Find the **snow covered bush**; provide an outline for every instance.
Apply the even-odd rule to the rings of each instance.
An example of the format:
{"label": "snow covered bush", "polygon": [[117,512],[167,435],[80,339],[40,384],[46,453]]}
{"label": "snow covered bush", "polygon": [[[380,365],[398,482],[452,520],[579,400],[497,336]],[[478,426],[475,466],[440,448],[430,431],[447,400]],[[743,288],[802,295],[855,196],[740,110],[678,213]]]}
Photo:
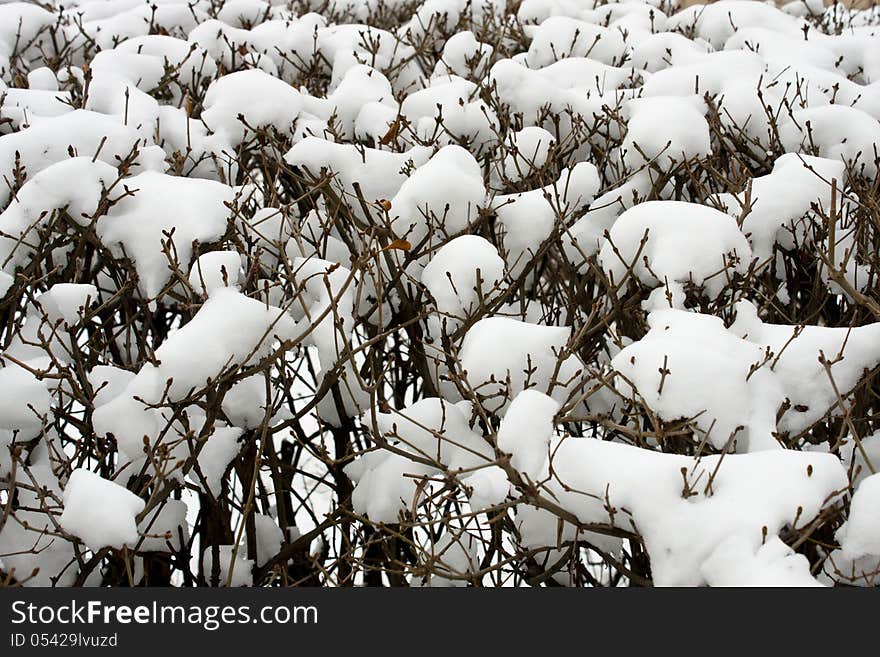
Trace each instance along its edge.
{"label": "snow covered bush", "polygon": [[779,4],[731,0],[679,7],[677,0],[333,0],[62,0],[0,5],[0,586],[419,586],[880,585],[880,11],[805,0]]}

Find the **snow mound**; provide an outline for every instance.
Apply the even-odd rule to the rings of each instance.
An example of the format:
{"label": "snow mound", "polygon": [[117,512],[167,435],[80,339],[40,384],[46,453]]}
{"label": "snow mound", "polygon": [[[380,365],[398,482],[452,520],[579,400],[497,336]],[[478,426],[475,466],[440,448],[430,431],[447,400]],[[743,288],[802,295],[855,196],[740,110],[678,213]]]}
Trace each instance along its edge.
{"label": "snow mound", "polygon": [[745,273],[751,260],[752,252],[747,240],[732,217],[711,208],[697,204],[672,201],[654,201],[640,204],[624,212],[614,224],[599,254],[599,259],[611,282],[617,286],[624,285],[629,272],[641,283],[650,287],[689,283],[703,287],[710,298],[716,298],[727,284],[728,264],[733,272]]}
{"label": "snow mound", "polygon": [[121,549],[126,546],[132,547],[138,542],[138,533],[136,517],[144,508],[145,502],[133,493],[116,483],[105,479],[88,470],[79,468],[72,473],[64,489],[64,510],[59,519],[59,523],[65,530],[78,537],[93,551],[97,551],[104,547],[111,547]]}

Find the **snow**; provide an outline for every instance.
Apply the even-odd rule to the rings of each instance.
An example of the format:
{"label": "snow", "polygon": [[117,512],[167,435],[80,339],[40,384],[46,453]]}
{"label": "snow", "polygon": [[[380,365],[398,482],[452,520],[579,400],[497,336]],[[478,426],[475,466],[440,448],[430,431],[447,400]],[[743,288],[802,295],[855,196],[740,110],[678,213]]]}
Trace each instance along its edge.
{"label": "snow", "polygon": [[461,366],[468,385],[483,398],[486,406],[495,410],[504,407],[521,391],[530,387],[562,400],[567,396],[566,385],[572,382],[580,368],[576,355],[568,355],[557,370],[557,359],[562,355],[571,332],[567,327],[544,326],[502,317],[490,317],[476,322],[465,335],[460,352]]}
{"label": "snow", "polygon": [[875,118],[860,109],[838,105],[829,105],[822,107],[812,107],[794,111],[790,120],[780,128],[780,137],[786,149],[793,151],[803,149],[808,152],[814,150],[816,155],[824,158],[840,160],[861,170],[867,178],[875,176],[878,170],[875,161],[875,154],[880,148],[880,125]]}
{"label": "snow", "polygon": [[[481,236],[463,235],[448,242],[437,251],[422,271],[421,280],[431,293],[441,317],[436,324],[445,323],[448,331],[450,326],[457,325],[480,305],[493,296],[493,291],[504,277],[505,261],[499,256],[495,247]],[[441,333],[440,327],[436,326],[437,334]]]}
{"label": "snow", "polygon": [[844,525],[837,531],[836,538],[841,545],[844,556],[853,559],[868,555],[880,557],[880,492],[880,475],[875,474],[866,478],[860,483],[851,500],[849,517]]}
{"label": "snow", "polygon": [[[293,338],[294,321],[283,311],[247,297],[232,288],[224,288],[214,292],[191,321],[176,332],[155,351],[159,365],[147,364],[131,380],[120,394],[95,410],[93,420],[96,431],[101,434],[112,434],[129,459],[139,459],[143,453],[143,436],[157,437],[161,416],[160,412],[145,407],[145,403],[156,403],[165,395],[176,401],[204,386],[231,367],[245,365],[267,354],[275,336],[286,339]],[[219,464],[231,449],[228,436],[218,441],[226,447],[210,463]]]}
{"label": "snow", "polygon": [[143,500],[119,484],[105,479],[86,469],[79,468],[72,473],[64,489],[64,510],[59,519],[60,525],[67,531],[81,539],[91,550],[97,551],[106,546],[121,549],[125,546],[134,547],[138,540],[136,517],[144,508],[145,504]]}
{"label": "snow", "polygon": [[632,166],[660,159],[664,164],[667,159],[673,162],[708,156],[711,151],[708,125],[702,111],[703,100],[697,96],[687,97],[652,96],[628,101],[624,111],[628,118],[626,138],[623,143],[624,160]]}
{"label": "snow", "polygon": [[[708,93],[715,96],[734,80],[756,78],[762,74],[766,65],[762,57],[748,50],[729,51],[711,52],[691,58],[689,57],[679,65],[665,68],[650,75],[646,80],[641,90],[644,96],[669,99],[666,108],[674,108],[670,101],[674,97],[682,97],[681,100],[691,99],[695,106],[699,108],[698,101],[693,98]],[[681,129],[688,129],[675,122]]]}
{"label": "snow", "polygon": [[80,25],[67,25],[68,37],[74,44],[86,39],[94,40],[102,49],[110,49],[119,41],[129,38],[135,38],[149,34],[151,24],[167,33],[184,34],[195,27],[197,23],[206,19],[207,15],[204,9],[196,7],[191,9],[186,3],[172,1],[159,3],[154,10],[148,2],[126,3],[107,3],[110,7],[88,13]]}
{"label": "snow", "polygon": [[518,274],[539,251],[542,244],[551,236],[554,231],[589,205],[594,198],[600,186],[599,176],[595,166],[587,162],[579,162],[571,169],[564,169],[554,183],[541,188],[515,194],[494,196],[494,205],[499,223],[504,227],[503,243],[507,252],[506,258],[514,275]]}
{"label": "snow", "polygon": [[267,405],[265,380],[261,377],[251,376],[236,383],[227,391],[223,398],[222,409],[226,416],[233,425],[248,429],[255,428],[261,425],[265,418]]}
{"label": "snow", "polygon": [[[737,317],[730,330],[758,345],[765,354],[769,350],[773,355],[772,370],[781,381],[791,408],[779,419],[778,426],[781,431],[788,431],[794,434],[810,426],[839,403],[838,392],[850,391],[861,378],[864,371],[880,364],[880,354],[875,347],[880,336],[880,322],[850,329],[816,326],[795,327],[761,322],[753,305],[743,300],[736,305]],[[828,363],[827,371],[820,358]]]}
{"label": "snow", "polygon": [[495,49],[491,45],[478,41],[472,31],[462,31],[450,37],[444,45],[442,54],[436,65],[434,72],[434,77],[445,75],[467,78],[471,75],[479,80],[487,71],[488,63]]}
{"label": "snow", "polygon": [[38,379],[33,372],[11,361],[5,363],[0,372],[0,389],[4,390],[0,404],[0,427],[31,432],[39,431],[49,413],[52,399],[45,382]]}
{"label": "snow", "polygon": [[385,440],[394,443],[399,442],[402,450],[447,465],[453,470],[469,468],[492,460],[491,451],[487,443],[469,427],[467,417],[461,407],[437,398],[426,398],[404,409],[388,413],[371,414],[370,419]]}
{"label": "snow", "polygon": [[653,185],[648,174],[642,170],[633,175],[627,182],[596,197],[585,215],[573,223],[566,232],[563,248],[567,256],[578,269],[583,270],[587,265],[586,259],[600,251],[606,240],[605,235],[615,222],[620,213],[634,205],[634,197],[644,197]]}
{"label": "snow", "polygon": [[778,375],[768,367],[755,368],[765,360],[764,350],[757,344],[742,339],[726,328],[719,317],[666,308],[653,311],[648,318],[650,329],[644,337],[621,350],[610,363],[620,377],[616,384],[626,398],[638,394],[637,400],[643,403],[661,419],[668,422],[691,418],[712,445],[719,449],[735,446],[738,452],[780,448],[772,434],[776,429],[776,413],[785,398],[785,391]]}
{"label": "snow", "polygon": [[[88,217],[94,213],[104,187],[109,186],[117,177],[116,169],[102,161],[95,161],[90,157],[76,157],[48,164],[44,169],[32,170],[32,176],[22,187],[12,201],[0,215],[0,223],[3,227],[3,233],[0,237],[0,265],[10,276],[17,267],[25,265],[32,256],[33,232],[44,226],[51,217],[51,211],[64,209],[74,221],[88,223]],[[79,183],[75,187],[63,183],[73,178]],[[0,151],[3,147],[5,137],[0,137]]]}
{"label": "snow", "polygon": [[26,44],[33,42],[38,35],[55,22],[55,16],[44,8],[24,2],[9,2],[0,6],[0,23],[4,26],[0,30],[0,43],[4,52],[11,53],[17,43]]}
{"label": "snow", "polygon": [[288,133],[304,108],[301,94],[295,89],[277,78],[258,69],[252,69],[223,76],[212,83],[205,95],[205,108],[201,117],[210,130],[225,137],[234,145],[240,143],[249,131],[269,127]]}
{"label": "snow", "polygon": [[669,26],[688,24],[694,25],[696,35],[710,43],[714,48],[721,48],[728,39],[738,30],[758,26],[769,28],[778,33],[798,36],[804,23],[802,20],[777,11],[774,7],[761,3],[747,4],[731,0],[723,0],[707,5],[694,5],[669,18]]}
{"label": "snow", "polygon": [[673,32],[659,32],[641,39],[632,46],[631,55],[632,65],[636,68],[652,73],[665,69],[671,66],[680,66],[699,59],[701,55],[707,54],[709,47],[707,43],[696,40],[692,40],[681,34]]}
{"label": "snow", "polygon": [[62,499],[61,485],[44,458],[38,456],[23,475],[20,468],[17,480],[28,484],[37,483],[39,492],[34,487],[16,486],[21,505],[29,510],[21,511],[8,519],[0,533],[0,559],[6,572],[10,572],[27,587],[41,587],[52,586],[57,579],[57,586],[71,586],[76,579],[76,570],[70,566],[75,557],[72,543],[59,540],[49,533],[55,531],[57,518],[50,518],[39,510],[57,509]]}
{"label": "snow", "polygon": [[811,574],[808,560],[802,555],[796,553],[777,537],[772,537],[756,549],[745,536],[734,536],[722,542],[702,564],[701,573],[709,586],[794,587],[816,587],[821,585]]}
{"label": "snow", "polygon": [[[236,554],[234,545],[219,545],[219,558],[217,562],[219,569],[219,586],[244,587],[253,585],[253,579],[251,572],[255,561],[244,557],[245,550],[240,545]],[[213,579],[213,570],[215,563],[210,547],[202,554],[202,566],[204,570],[206,579],[210,583]]]}
{"label": "snow", "polygon": [[88,372],[88,381],[94,392],[93,404],[98,407],[119,396],[135,376],[135,373],[116,367],[108,365],[97,365]]}
{"label": "snow", "polygon": [[50,322],[54,323],[59,321],[69,325],[73,325],[79,322],[89,305],[97,299],[98,293],[97,288],[91,284],[59,283],[54,285],[44,294],[39,297],[38,303],[47,316]]}
{"label": "snow", "polygon": [[234,427],[218,427],[206,440],[199,451],[198,456],[198,468],[204,478],[204,484],[202,478],[193,476],[198,482],[202,488],[206,488],[214,497],[218,497],[221,491],[222,482],[228,466],[241,449],[238,440],[244,430]]}
{"label": "snow", "polygon": [[532,175],[546,163],[549,154],[549,150],[556,142],[555,138],[545,129],[535,126],[531,126],[511,135],[509,144],[510,152],[504,159],[502,165],[504,174],[509,180],[518,181]]}
{"label": "snow", "polygon": [[396,116],[393,90],[387,78],[379,71],[369,66],[363,65],[357,65],[348,69],[337,87],[327,97],[327,105],[333,118],[334,125],[338,126],[340,135],[347,138],[353,136],[356,121],[362,108],[369,103],[377,103],[388,107]]}
{"label": "snow", "polygon": [[35,88],[28,89],[7,89],[4,93],[1,112],[4,119],[8,119],[11,125],[18,127],[27,127],[33,121],[62,115],[72,111],[70,93],[53,90],[42,90]]}
{"label": "snow", "polygon": [[189,538],[189,530],[186,519],[188,507],[186,503],[180,500],[167,500],[152,511],[148,512],[138,525],[138,533],[143,537],[139,545],[139,549],[144,551],[169,552],[178,552]]}
{"label": "snow", "polygon": [[12,447],[13,435],[11,431],[3,429],[0,433],[0,479],[9,477],[12,470]]}
{"label": "snow", "polygon": [[468,491],[468,498],[471,508],[476,512],[488,510],[504,502],[510,492],[511,485],[508,480],[506,472],[498,466],[490,466],[478,470],[472,475],[462,478],[461,483]]}
{"label": "snow", "polygon": [[317,348],[324,359],[333,362],[343,350],[353,322],[354,300],[354,288],[352,273],[347,269],[329,261],[317,258],[303,258],[295,257],[292,262],[293,278],[302,290],[302,294],[295,305],[288,310],[308,332],[307,340]]}
{"label": "snow", "polygon": [[[779,451],[725,456],[723,465],[716,470],[718,456],[709,456],[696,460],[685,456],[657,453],[631,446],[591,439],[563,439],[551,442],[552,464],[557,477],[546,485],[562,506],[572,511],[582,523],[610,523],[623,528],[637,527],[652,558],[653,581],[660,586],[681,586],[705,584],[715,568],[731,573],[718,562],[734,559],[739,569],[745,556],[746,564],[756,562],[777,578],[798,575],[803,582],[802,567],[792,563],[775,549],[760,551],[764,531],[771,538],[787,525],[803,526],[815,517],[833,495],[847,487],[846,473],[834,455]],[[531,544],[556,545],[556,524],[529,540]],[[695,496],[684,498],[682,468],[693,487]],[[615,510],[615,519],[609,518],[609,507]],[[740,586],[744,581],[731,575]]]}
{"label": "snow", "polygon": [[233,25],[237,22],[244,28],[247,24],[258,24],[265,15],[269,13],[270,7],[269,3],[258,0],[233,0],[233,1],[225,3],[217,14],[218,19],[228,24]]}
{"label": "snow", "polygon": [[855,487],[864,479],[880,471],[880,434],[876,433],[859,439],[850,435],[844,450],[844,461],[851,470],[851,477]]}
{"label": "snow", "polygon": [[[844,164],[838,160],[831,160],[789,153],[777,159],[770,174],[751,179],[749,210],[742,221],[742,232],[748,236],[754,256],[761,260],[771,257],[775,244],[786,250],[810,243],[813,227],[818,218],[811,207],[815,202],[828,213],[831,205],[832,181],[842,181],[844,177]],[[725,204],[729,212],[736,214],[745,203],[745,193],[738,193]]]}
{"label": "snow", "polygon": [[[545,128],[558,138],[566,136],[574,130],[576,121],[593,122],[602,111],[602,94],[613,92],[625,84],[628,73],[615,67],[601,67],[592,62],[586,66],[579,65],[585,58],[573,58],[573,63],[565,59],[541,69],[531,69],[518,59],[503,59],[496,62],[489,71],[488,82],[497,90],[498,98],[516,114],[521,114],[524,126],[538,125]],[[554,121],[546,116],[547,110],[559,117]]]}
{"label": "snow", "polygon": [[45,514],[25,512],[20,520],[30,523],[27,528],[17,523],[7,523],[0,535],[0,551],[4,570],[13,575],[28,587],[72,586],[76,578],[76,570],[71,565],[75,558],[72,543],[58,540],[47,533],[50,526]]}
{"label": "snow", "polygon": [[611,65],[622,63],[626,49],[625,41],[620,31],[564,16],[551,16],[537,26],[524,28],[531,37],[531,43],[524,57],[530,68],[542,68],[564,57],[587,56],[606,64]]}
{"label": "snow", "polygon": [[193,289],[206,296],[218,289],[225,287],[237,287],[241,279],[241,255],[236,251],[212,251],[198,257],[189,274],[189,282]]}
{"label": "snow", "polygon": [[[236,196],[233,188],[211,180],[190,179],[153,172],[147,172],[127,179],[125,183],[131,194],[122,199],[98,222],[97,231],[102,242],[115,251],[132,258],[139,277],[139,287],[146,296],[152,299],[160,295],[171,274],[170,265],[177,264],[187,269],[191,257],[193,240],[206,243],[217,240],[224,234],[230,212],[227,206]],[[163,250],[163,244],[173,242],[173,253],[169,247]]]}
{"label": "snow", "polygon": [[[438,398],[426,398],[406,408],[386,413],[370,412],[367,421],[379,440],[396,446],[404,453],[368,452],[346,467],[346,474],[356,482],[352,502],[355,512],[365,514],[373,521],[387,523],[397,522],[399,513],[411,506],[417,493],[418,480],[414,477],[436,470],[434,464],[447,466],[451,470],[465,470],[488,465],[494,458],[487,442],[469,426],[467,416],[461,404],[455,405]],[[487,485],[492,489],[499,488],[501,483],[489,481]],[[490,490],[489,495],[499,494]]]}
{"label": "snow", "polygon": [[386,454],[379,452],[371,452],[346,467],[346,474],[356,483],[352,496],[352,506],[355,513],[363,514],[375,522],[390,524],[398,522],[400,513],[414,504],[418,488],[418,477],[432,471],[430,467],[396,454]]}
{"label": "snow", "polygon": [[[410,152],[396,153],[368,148],[360,150],[353,145],[330,142],[317,137],[307,137],[293,146],[284,156],[285,161],[292,166],[302,167],[316,177],[324,167],[336,174],[334,181],[346,195],[355,196],[354,183],[358,183],[365,201],[372,203],[384,199],[391,199],[407,179],[400,171],[409,160],[417,165],[426,163],[431,154],[430,149],[415,146]],[[360,212],[359,206],[355,204],[355,211]]]}
{"label": "snow", "polygon": [[486,193],[478,163],[470,153],[461,147],[449,145],[441,149],[427,162],[415,170],[391,199],[391,226],[396,236],[408,240],[416,249],[424,249],[432,245],[429,239],[436,229],[441,235],[454,236],[478,218],[479,210],[486,205]]}
{"label": "snow", "polygon": [[166,65],[178,70],[185,81],[197,81],[202,78],[209,79],[214,76],[217,70],[216,63],[205,50],[186,40],[165,35],[152,34],[127,39],[111,50],[104,50],[96,54],[89,66],[93,71],[104,67],[129,79],[140,89],[147,92],[159,85],[164,74]]}
{"label": "snow", "polygon": [[268,515],[256,514],[254,518],[257,536],[257,553],[254,560],[257,567],[262,566],[278,553],[283,541],[283,534],[277,523],[276,519]]}
{"label": "snow", "polygon": [[527,388],[517,395],[508,408],[500,425],[497,436],[497,448],[512,455],[511,465],[535,481],[547,476],[542,469],[548,457],[547,448],[554,433],[554,417],[561,407],[557,401],[540,392]]}
{"label": "snow", "polygon": [[[478,543],[467,532],[463,531],[457,534],[446,533],[436,541],[425,547],[423,556],[436,572],[424,584],[430,587],[466,587],[468,575],[479,569]],[[412,584],[418,586],[420,581]]]}
{"label": "snow", "polygon": [[[85,110],[76,110],[65,114],[40,121],[21,131],[0,136],[0,162],[4,162],[2,172],[8,179],[12,179],[12,165],[18,155],[21,165],[27,169],[29,176],[33,176],[51,165],[69,159],[69,149],[79,155],[111,164],[115,164],[117,158],[123,159],[138,147],[135,165],[147,169],[153,170],[161,168],[164,160],[164,153],[161,148],[153,144],[144,145],[135,130],[122,124],[111,116]],[[6,204],[10,197],[8,188],[4,185],[0,190],[0,203]]]}

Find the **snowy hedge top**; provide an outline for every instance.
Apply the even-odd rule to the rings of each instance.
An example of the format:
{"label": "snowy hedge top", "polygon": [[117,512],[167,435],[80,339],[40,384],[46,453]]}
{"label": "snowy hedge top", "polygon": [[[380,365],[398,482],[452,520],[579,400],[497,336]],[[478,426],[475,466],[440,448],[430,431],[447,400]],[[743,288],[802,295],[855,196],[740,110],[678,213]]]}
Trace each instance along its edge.
{"label": "snowy hedge top", "polygon": [[0,3],[0,507],[0,577],[22,585],[618,585],[873,584],[880,567],[880,287],[880,12],[800,0],[781,5],[729,0],[679,9],[675,0],[576,2],[565,0],[293,0],[62,0],[52,5]]}

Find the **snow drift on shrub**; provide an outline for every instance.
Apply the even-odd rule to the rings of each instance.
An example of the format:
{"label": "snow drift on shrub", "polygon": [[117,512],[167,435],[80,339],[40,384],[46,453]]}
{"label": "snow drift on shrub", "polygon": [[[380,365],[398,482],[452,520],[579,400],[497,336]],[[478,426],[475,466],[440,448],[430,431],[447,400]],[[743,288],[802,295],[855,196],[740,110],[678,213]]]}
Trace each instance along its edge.
{"label": "snow drift on shrub", "polygon": [[0,577],[22,585],[351,586],[877,585],[880,568],[880,379],[880,12],[799,0],[782,5],[728,0],[682,8],[677,1],[441,0],[394,2],[66,0],[50,4],[0,3],[0,507]]}

